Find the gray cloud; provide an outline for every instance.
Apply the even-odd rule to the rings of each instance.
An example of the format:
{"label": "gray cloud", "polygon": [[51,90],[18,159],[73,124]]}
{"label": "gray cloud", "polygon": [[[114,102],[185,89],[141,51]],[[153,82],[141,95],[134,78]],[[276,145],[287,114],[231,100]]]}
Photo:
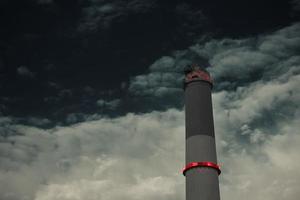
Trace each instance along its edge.
{"label": "gray cloud", "polygon": [[82,122],[97,120],[98,120],[104,117],[100,114],[96,113],[92,114],[78,113],[72,113],[68,114],[65,120],[66,123],[70,125],[71,124]]}
{"label": "gray cloud", "polygon": [[74,113],[70,113],[72,114],[68,114],[66,118],[66,122],[70,124],[73,123],[75,123],[79,121],[78,117],[78,113],[77,115]]}
{"label": "gray cloud", "polygon": [[[160,58],[149,67],[149,74],[141,75],[132,78],[129,88],[129,91],[137,95],[152,95],[156,97],[156,91],[162,88],[166,88],[165,92],[158,94],[162,94],[174,91],[174,99],[177,95],[177,89],[181,89],[182,85],[181,82],[183,67],[193,62],[199,63],[205,66],[209,66],[205,61],[209,62],[212,67],[208,68],[212,75],[216,83],[217,90],[224,89],[235,88],[239,85],[250,83],[261,79],[268,80],[275,78],[286,72],[294,67],[294,73],[298,73],[299,69],[300,57],[299,58],[300,49],[299,45],[300,41],[300,24],[298,23],[280,30],[268,35],[263,35],[258,37],[245,39],[236,40],[232,39],[214,40],[209,41],[203,44],[197,44],[190,47],[189,49],[175,52],[173,55]],[[164,79],[164,76],[169,77]]]}
{"label": "gray cloud", "polygon": [[78,27],[78,30],[82,32],[88,31],[89,32],[94,32],[100,29],[105,29],[110,27],[111,23],[115,20],[121,20],[130,14],[140,13],[147,12],[155,6],[155,1],[143,0],[119,1],[109,1],[111,2],[89,0],[90,5],[84,8],[82,13],[83,17],[82,16],[81,22]]}
{"label": "gray cloud", "polygon": [[[129,114],[123,117],[113,118],[103,118],[66,127],[58,127],[46,130],[16,124],[9,118],[4,118],[0,120],[3,131],[12,131],[9,135],[1,137],[1,157],[0,180],[6,182],[1,189],[1,199],[34,199],[38,200],[97,199],[111,200],[120,199],[184,199],[184,178],[179,172],[184,163],[184,113],[179,110],[171,109],[164,112],[153,112],[141,115]],[[222,198],[233,200],[248,197],[267,200],[276,199],[294,200],[298,198],[299,192],[297,187],[300,183],[300,175],[298,170],[300,161],[298,157],[300,138],[297,132],[299,128],[300,110],[297,106],[291,111],[285,114],[286,107],[278,108],[282,105],[290,104],[299,105],[300,98],[298,85],[300,76],[288,71],[276,80],[271,80],[267,82],[259,81],[251,83],[249,87],[241,87],[236,91],[220,91],[213,94],[215,125],[217,139],[218,155],[223,171],[220,177]],[[258,119],[273,120],[273,129],[261,124],[255,124]],[[274,113],[272,118],[267,118],[267,112]]]}
{"label": "gray cloud", "polygon": [[[300,80],[300,75],[292,75],[284,81],[275,80],[265,83],[261,81],[256,82],[247,87],[241,87],[236,91],[222,91],[214,94],[213,97],[215,110],[221,111],[215,117],[217,128],[217,132],[219,131],[230,137],[235,134],[247,141],[251,145],[259,141],[259,135],[264,140],[268,139],[268,135],[273,135],[278,133],[278,130],[282,124],[289,123],[288,121],[299,117],[299,107],[298,103],[300,96],[298,95],[299,91],[297,85]],[[286,77],[285,73],[282,77]],[[235,130],[234,133],[230,131]]]}
{"label": "gray cloud", "polygon": [[42,126],[49,125],[51,122],[52,121],[46,118],[44,118],[40,119],[42,118],[33,117],[29,117],[28,119],[28,123],[33,125],[36,126]]}
{"label": "gray cloud", "polygon": [[[172,110],[166,113],[156,112],[140,116],[131,114],[121,118],[113,119],[102,119],[97,121],[87,122],[68,127],[58,127],[47,131],[31,127],[11,124],[7,128],[21,135],[16,134],[5,138],[1,145],[1,164],[0,181],[6,180],[6,186],[1,188],[1,199],[20,199],[24,197],[30,199],[54,199],[115,199],[121,196],[125,199],[132,199],[132,194],[136,193],[135,199],[159,198],[178,199],[176,189],[182,182],[173,181],[182,178],[177,172],[182,165],[177,166],[174,164],[182,159],[183,150],[176,147],[177,142],[171,144],[168,138],[173,137],[172,141],[179,141],[183,130],[182,121],[182,116],[179,111]],[[157,165],[157,160],[162,160],[166,155],[171,160],[166,160]],[[178,126],[171,127],[170,121],[177,122]],[[165,124],[160,124],[159,119],[166,120]],[[181,151],[181,154],[172,154],[175,152]],[[156,167],[162,169],[157,171]],[[168,130],[172,130],[171,135]],[[27,186],[22,187],[23,183]],[[108,188],[114,189],[109,191]],[[160,185],[164,185],[163,189]]]}
{"label": "gray cloud", "polygon": [[26,66],[21,66],[17,68],[17,73],[21,76],[32,78],[34,77],[34,73],[29,70]]}
{"label": "gray cloud", "polygon": [[120,99],[114,99],[110,101],[106,101],[102,99],[100,99],[96,101],[97,105],[98,106],[102,108],[106,108],[110,110],[114,110],[120,105],[121,101]]}
{"label": "gray cloud", "polygon": [[[247,199],[285,199],[296,200],[299,195],[299,190],[296,189],[299,184],[299,173],[296,169],[296,166],[299,167],[299,160],[296,152],[300,150],[297,147],[300,141],[299,134],[296,133],[299,126],[295,120],[290,123],[284,124],[278,131],[280,134],[269,138],[263,145],[251,149],[251,153],[247,150],[243,149],[237,152],[232,152],[227,156],[223,156],[222,160],[224,167],[227,171],[221,179],[222,183],[221,192],[223,199],[238,199],[242,198]],[[292,168],[290,165],[291,163],[296,163]]]}

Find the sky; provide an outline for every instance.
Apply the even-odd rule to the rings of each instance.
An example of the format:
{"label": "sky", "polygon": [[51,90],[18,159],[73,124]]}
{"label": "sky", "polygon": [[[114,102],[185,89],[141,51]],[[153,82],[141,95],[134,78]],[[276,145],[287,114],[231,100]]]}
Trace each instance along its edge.
{"label": "sky", "polygon": [[209,71],[215,81],[212,96],[218,161],[223,173],[219,176],[221,200],[251,199],[262,200],[297,200],[300,195],[300,156],[300,124],[300,4],[300,0],[262,1],[215,0],[191,1],[176,0],[170,1],[146,0],[0,0],[0,200],[123,200],[185,199],[185,180],[180,171],[184,165],[185,139],[183,90],[182,83],[184,66],[193,63],[199,63]]}

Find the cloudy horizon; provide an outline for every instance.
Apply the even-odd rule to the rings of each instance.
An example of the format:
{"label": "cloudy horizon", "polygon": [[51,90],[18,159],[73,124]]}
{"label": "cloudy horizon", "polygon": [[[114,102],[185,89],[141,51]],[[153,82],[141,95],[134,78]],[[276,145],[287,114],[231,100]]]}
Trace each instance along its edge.
{"label": "cloudy horizon", "polygon": [[[134,199],[139,200],[168,199],[177,200],[185,198],[185,180],[180,171],[184,164],[184,146],[185,134],[183,94],[182,86],[183,68],[190,63],[201,63],[210,73],[215,81],[212,96],[218,161],[222,169],[220,179],[220,195],[223,200],[251,199],[262,200],[297,200],[300,195],[300,161],[298,156],[300,140],[300,88],[300,39],[299,0],[261,3],[248,1],[247,7],[233,0],[226,5],[222,2],[198,3],[191,1],[176,1],[169,3],[147,0],[114,1],[94,0],[81,1],[29,0],[15,7],[8,1],[1,2],[0,7],[6,17],[4,25],[6,29],[1,30],[0,79],[0,183],[0,199],[7,200],[100,200]],[[10,12],[13,8],[17,14],[13,16]],[[31,11],[32,15],[27,15],[26,9]]]}

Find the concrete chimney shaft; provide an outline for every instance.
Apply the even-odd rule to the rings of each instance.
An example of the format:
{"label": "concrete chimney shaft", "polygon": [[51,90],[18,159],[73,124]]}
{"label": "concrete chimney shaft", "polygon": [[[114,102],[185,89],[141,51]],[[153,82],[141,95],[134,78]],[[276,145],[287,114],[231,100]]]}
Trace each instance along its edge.
{"label": "concrete chimney shaft", "polygon": [[222,172],[217,164],[217,160],[213,117],[211,92],[212,86],[212,80],[209,74],[206,70],[202,69],[196,65],[192,65],[185,69],[185,81],[184,85],[185,95],[185,106],[186,128],[186,166],[183,170],[183,173],[186,177],[186,200],[220,200],[218,175]]}

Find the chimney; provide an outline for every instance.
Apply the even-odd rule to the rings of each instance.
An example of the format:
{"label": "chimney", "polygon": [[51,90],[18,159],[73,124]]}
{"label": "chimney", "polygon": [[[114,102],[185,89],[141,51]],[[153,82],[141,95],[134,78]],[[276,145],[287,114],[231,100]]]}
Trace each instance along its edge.
{"label": "chimney", "polygon": [[217,162],[213,117],[211,92],[213,85],[211,77],[209,73],[205,69],[201,68],[197,65],[193,65],[186,67],[185,72],[184,88],[185,98],[185,108],[186,130],[186,167],[183,169],[183,173],[186,178],[186,200],[220,200],[218,176],[221,172]]}

